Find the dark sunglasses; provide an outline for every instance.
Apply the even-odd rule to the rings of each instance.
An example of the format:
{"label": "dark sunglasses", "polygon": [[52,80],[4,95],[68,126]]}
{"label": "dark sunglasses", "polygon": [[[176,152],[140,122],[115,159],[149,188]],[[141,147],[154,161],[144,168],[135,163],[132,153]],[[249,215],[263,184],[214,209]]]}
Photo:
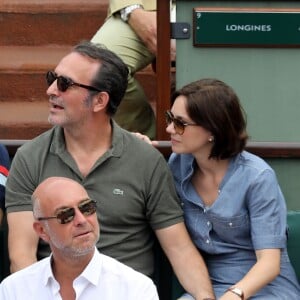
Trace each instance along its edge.
{"label": "dark sunglasses", "polygon": [[[70,222],[74,219],[75,215],[75,209],[72,207],[67,207],[69,208],[65,208],[58,210],[55,216],[45,217],[40,217],[36,219],[40,221],[52,219],[57,219],[57,221],[61,224],[65,224]],[[83,215],[88,216],[94,214],[96,211],[96,201],[90,199],[86,199],[78,205],[78,208]]]}
{"label": "dark sunglasses", "polygon": [[197,124],[193,123],[189,123],[179,119],[175,117],[174,116],[171,111],[169,111],[169,110],[165,112],[166,122],[168,126],[169,126],[172,122],[176,133],[180,135],[181,135],[184,133],[186,125],[187,126],[200,126]]}
{"label": "dark sunglasses", "polygon": [[90,90],[101,92],[98,88],[74,82],[73,80],[67,77],[63,76],[57,76],[57,74],[53,71],[48,71],[46,74],[46,79],[48,86],[52,85],[52,84],[56,79],[57,81],[57,86],[59,91],[64,92],[70,87],[75,85],[76,86],[77,86]]}

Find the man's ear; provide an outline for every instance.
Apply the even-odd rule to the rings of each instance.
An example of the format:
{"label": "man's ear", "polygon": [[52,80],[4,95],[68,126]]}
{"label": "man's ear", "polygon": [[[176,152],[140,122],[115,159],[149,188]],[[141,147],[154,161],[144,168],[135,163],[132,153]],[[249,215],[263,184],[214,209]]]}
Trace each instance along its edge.
{"label": "man's ear", "polygon": [[36,221],[34,221],[33,226],[34,229],[38,236],[46,242],[48,243],[50,239],[49,240],[49,236],[45,230],[44,225],[41,224],[43,223]]}
{"label": "man's ear", "polygon": [[97,112],[101,110],[106,110],[107,104],[108,106],[109,98],[109,94],[106,92],[99,92],[94,98],[94,112]]}

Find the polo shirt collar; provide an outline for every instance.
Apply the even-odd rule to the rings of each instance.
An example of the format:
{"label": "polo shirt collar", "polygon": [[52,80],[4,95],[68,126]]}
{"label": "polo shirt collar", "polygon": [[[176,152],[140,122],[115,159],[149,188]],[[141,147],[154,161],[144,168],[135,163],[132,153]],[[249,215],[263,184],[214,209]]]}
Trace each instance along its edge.
{"label": "polo shirt collar", "polygon": [[[124,134],[126,131],[119,126],[114,120],[111,120],[112,132],[113,132],[112,137],[112,146],[108,151],[112,156],[119,157],[121,156],[124,150],[125,144],[124,138]],[[58,126],[56,126],[52,129],[53,131],[53,136],[51,144],[50,151],[53,153],[59,154],[63,154],[66,150],[65,140],[64,135],[63,128]]]}

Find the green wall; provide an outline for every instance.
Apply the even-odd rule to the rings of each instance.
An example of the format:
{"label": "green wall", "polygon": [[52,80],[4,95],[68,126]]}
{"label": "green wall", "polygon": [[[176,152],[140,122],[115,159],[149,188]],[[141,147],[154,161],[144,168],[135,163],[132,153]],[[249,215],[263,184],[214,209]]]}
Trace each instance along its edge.
{"label": "green wall", "polygon": [[[292,1],[183,1],[177,0],[177,22],[188,22],[191,26],[191,35],[190,39],[177,40],[176,69],[176,82],[177,88],[191,81],[206,77],[214,77],[222,80],[232,86],[239,96],[247,115],[248,131],[252,141],[296,142],[300,141],[300,49],[296,48],[274,48],[210,47],[193,47],[193,8],[200,7],[250,7],[272,8],[276,7],[287,8],[300,8],[300,2]],[[300,202],[297,197],[300,193],[300,159],[273,159],[268,161],[277,173],[279,181],[287,201],[289,209],[300,209]]]}
{"label": "green wall", "polygon": [[285,197],[288,209],[291,210],[300,210],[300,169],[300,159],[266,159],[267,162],[272,166],[275,171],[283,193]]}

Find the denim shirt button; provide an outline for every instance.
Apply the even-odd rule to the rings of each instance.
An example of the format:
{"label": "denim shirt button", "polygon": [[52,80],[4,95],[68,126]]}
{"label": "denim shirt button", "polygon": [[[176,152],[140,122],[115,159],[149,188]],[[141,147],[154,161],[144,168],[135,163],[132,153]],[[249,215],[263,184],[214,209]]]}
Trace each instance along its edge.
{"label": "denim shirt button", "polygon": [[230,221],[229,226],[232,227],[233,223],[231,222]]}
{"label": "denim shirt button", "polygon": [[209,238],[208,240],[207,238],[206,243],[209,244],[210,242]]}
{"label": "denim shirt button", "polygon": [[210,221],[207,221],[207,226],[210,226]]}

